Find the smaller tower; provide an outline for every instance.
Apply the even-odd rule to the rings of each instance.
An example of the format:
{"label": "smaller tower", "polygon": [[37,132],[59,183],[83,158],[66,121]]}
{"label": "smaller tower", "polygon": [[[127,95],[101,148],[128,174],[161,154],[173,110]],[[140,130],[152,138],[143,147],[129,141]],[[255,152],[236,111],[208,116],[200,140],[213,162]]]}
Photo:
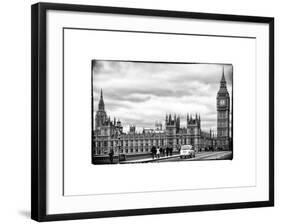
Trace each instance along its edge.
{"label": "smaller tower", "polygon": [[180,116],[178,115],[176,119],[176,133],[179,133],[180,129]]}
{"label": "smaller tower", "polygon": [[168,117],[168,122],[166,124],[166,132],[167,146],[169,147],[173,147],[171,148],[176,149],[177,139],[176,137],[177,133],[177,122],[176,115],[174,115],[174,119],[172,119],[172,115],[170,113]]}
{"label": "smaller tower", "polygon": [[105,106],[103,98],[103,93],[101,88],[100,99],[98,105],[98,109],[96,113],[95,122],[95,130],[98,131],[99,131],[99,130],[105,123],[107,119],[107,115],[105,110]]}
{"label": "smaller tower", "polygon": [[197,114],[194,115],[196,116],[188,115],[187,118],[187,133],[188,139],[187,144],[189,144],[193,146],[196,151],[198,151],[200,147],[200,143],[201,129],[201,121]]}
{"label": "smaller tower", "polygon": [[100,111],[104,111],[105,109],[105,105],[103,99],[103,93],[101,88],[100,98],[98,108]]}
{"label": "smaller tower", "polygon": [[162,131],[162,123],[160,121],[156,121],[155,124],[155,130],[158,131]]}
{"label": "smaller tower", "polygon": [[118,118],[117,122],[116,127],[119,134],[122,134],[123,132],[123,128],[120,120]]}
{"label": "smaller tower", "polygon": [[136,130],[136,127],[134,125],[130,125],[129,130],[130,135],[131,134],[135,134]]}

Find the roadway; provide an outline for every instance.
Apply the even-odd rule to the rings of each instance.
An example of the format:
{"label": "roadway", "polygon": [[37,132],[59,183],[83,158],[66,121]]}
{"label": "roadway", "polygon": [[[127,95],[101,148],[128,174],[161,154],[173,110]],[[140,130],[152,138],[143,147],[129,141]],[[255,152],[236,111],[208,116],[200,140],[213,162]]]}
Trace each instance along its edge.
{"label": "roadway", "polygon": [[215,151],[213,152],[200,152],[196,153],[196,154],[195,158],[191,158],[181,159],[179,156],[165,159],[164,160],[154,161],[157,162],[162,162],[179,161],[192,161],[209,160],[214,160],[231,159],[232,157],[232,152],[230,151]]}
{"label": "roadway", "polygon": [[150,156],[146,155],[146,156],[128,160],[126,161],[120,162],[123,164],[134,163],[163,162],[183,161],[194,161],[211,160],[215,160],[232,159],[232,152],[230,151],[206,151],[208,152],[203,151],[203,152],[197,152],[195,158],[191,158],[181,159],[179,154],[174,154],[171,156],[160,156],[162,157],[156,159],[152,159],[151,154]]}

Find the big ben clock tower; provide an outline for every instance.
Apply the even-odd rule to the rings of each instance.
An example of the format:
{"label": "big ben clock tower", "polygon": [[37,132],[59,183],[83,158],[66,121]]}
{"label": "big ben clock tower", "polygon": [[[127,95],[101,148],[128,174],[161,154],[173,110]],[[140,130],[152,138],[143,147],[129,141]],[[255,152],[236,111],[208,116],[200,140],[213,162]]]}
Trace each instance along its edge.
{"label": "big ben clock tower", "polygon": [[220,83],[220,88],[217,94],[217,146],[220,148],[224,150],[230,150],[230,115],[230,99],[229,94],[227,88],[226,81],[224,75],[224,69],[223,67],[222,77]]}

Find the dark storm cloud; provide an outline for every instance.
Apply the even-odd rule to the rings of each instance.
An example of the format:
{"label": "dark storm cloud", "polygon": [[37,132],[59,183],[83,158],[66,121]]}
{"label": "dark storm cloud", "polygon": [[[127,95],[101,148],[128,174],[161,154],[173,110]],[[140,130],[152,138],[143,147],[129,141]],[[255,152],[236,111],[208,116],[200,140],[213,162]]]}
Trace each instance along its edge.
{"label": "dark storm cloud", "polygon": [[182,115],[186,115],[186,113],[200,113],[202,122],[207,128],[216,128],[216,95],[218,90],[223,70],[223,68],[230,95],[232,91],[232,65],[206,64],[172,64],[131,62],[109,61],[93,61],[93,77],[94,105],[98,104],[101,88],[103,89],[104,99],[108,114],[118,117],[123,121],[124,125],[134,124],[140,127],[153,127],[155,120],[163,120],[166,113],[176,113]]}
{"label": "dark storm cloud", "polygon": [[[132,107],[128,104],[126,104],[126,102],[111,101],[113,100],[106,102],[105,109],[109,111],[115,110],[121,107],[124,108],[130,109]],[[113,114],[112,115],[113,117]]]}
{"label": "dark storm cloud", "polygon": [[138,95],[128,94],[120,95],[119,93],[123,94],[122,93],[121,91],[119,92],[117,93],[119,94],[114,94],[108,95],[112,98],[110,99],[125,101],[129,101],[138,103],[139,102],[145,102],[149,100],[150,100],[151,97],[150,96],[142,95]]}
{"label": "dark storm cloud", "polygon": [[[114,98],[116,100],[125,100],[135,102],[135,101],[142,102],[149,100],[151,96],[170,97],[180,97],[188,95],[192,95],[192,93],[196,90],[192,87],[189,89],[167,89],[160,86],[158,88],[157,86],[152,88],[146,88],[139,86],[141,87],[136,87],[132,89],[132,87],[116,87],[113,89],[107,89],[105,90],[106,92],[105,96],[110,98]],[[99,95],[99,93],[98,89],[94,92]]]}

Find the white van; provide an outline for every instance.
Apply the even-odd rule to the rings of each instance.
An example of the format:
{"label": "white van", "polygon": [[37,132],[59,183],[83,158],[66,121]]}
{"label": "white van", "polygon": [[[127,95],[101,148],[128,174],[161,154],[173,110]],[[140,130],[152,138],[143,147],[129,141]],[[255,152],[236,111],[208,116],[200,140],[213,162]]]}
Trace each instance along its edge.
{"label": "white van", "polygon": [[195,151],[192,145],[182,145],[180,151],[180,156],[181,160],[183,158],[194,158],[195,156]]}

